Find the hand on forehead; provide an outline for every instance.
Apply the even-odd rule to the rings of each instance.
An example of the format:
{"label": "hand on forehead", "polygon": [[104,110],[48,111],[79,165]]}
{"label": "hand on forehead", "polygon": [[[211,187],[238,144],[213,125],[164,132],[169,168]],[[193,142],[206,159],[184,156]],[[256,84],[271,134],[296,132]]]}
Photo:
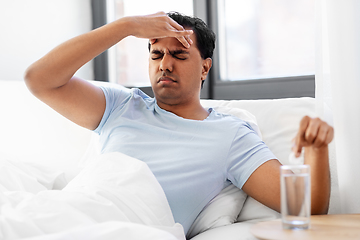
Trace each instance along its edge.
{"label": "hand on forehead", "polygon": [[[176,21],[169,17],[170,23],[169,21],[170,28],[174,28],[168,30],[182,33],[180,36],[175,36],[175,37],[184,47],[189,48],[193,42],[191,38],[190,37],[191,34],[193,34],[193,30],[191,29],[186,29],[181,25],[176,22]],[[188,35],[183,35],[183,33],[188,33]]]}
{"label": "hand on forehead", "polygon": [[[193,40],[189,37],[191,36],[187,35],[183,37],[173,37],[175,38],[186,48],[190,48],[193,43]],[[158,40],[159,39],[151,39],[149,40],[151,45],[155,44]]]}
{"label": "hand on forehead", "polygon": [[189,48],[193,42],[190,37],[193,33],[193,29],[186,29],[181,25],[179,24],[165,13],[163,12],[159,12],[154,14],[142,16],[135,16],[136,30],[132,35],[139,38],[145,38],[150,39],[150,44],[153,44],[157,41],[154,39],[159,39],[163,38],[172,37],[176,38],[185,48]]}
{"label": "hand on forehead", "polygon": [[176,39],[186,48],[190,48],[191,44],[193,44],[193,40],[191,38],[192,33],[193,35],[193,30],[184,28],[183,26],[179,24],[165,13],[163,12],[157,12],[159,13],[144,16],[140,16],[134,17],[138,26],[133,36],[140,38],[146,38],[150,40],[149,42],[152,46],[152,44],[156,43],[157,39],[161,39],[170,37]]}

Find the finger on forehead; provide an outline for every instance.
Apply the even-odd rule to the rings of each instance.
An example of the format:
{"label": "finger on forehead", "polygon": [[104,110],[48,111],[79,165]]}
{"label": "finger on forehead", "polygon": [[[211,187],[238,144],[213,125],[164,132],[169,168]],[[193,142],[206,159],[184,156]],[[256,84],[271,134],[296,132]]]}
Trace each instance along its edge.
{"label": "finger on forehead", "polygon": [[169,18],[169,22],[171,26],[178,30],[179,30],[181,31],[186,29],[181,25],[176,22],[176,21],[169,17],[167,18]]}
{"label": "finger on forehead", "polygon": [[176,37],[176,38],[184,47],[189,48],[190,47],[190,43],[187,41],[185,37]]}
{"label": "finger on forehead", "polygon": [[193,42],[193,40],[189,37],[191,36],[187,35],[185,37],[188,43],[189,42],[191,45]]}

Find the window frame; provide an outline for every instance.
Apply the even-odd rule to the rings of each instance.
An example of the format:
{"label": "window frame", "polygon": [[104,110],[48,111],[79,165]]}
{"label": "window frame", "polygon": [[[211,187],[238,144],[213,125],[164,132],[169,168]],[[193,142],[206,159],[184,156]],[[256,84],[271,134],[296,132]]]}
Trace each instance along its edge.
{"label": "window frame", "polygon": [[[220,71],[219,48],[215,48],[213,59],[213,65],[211,75],[212,81],[210,95],[212,99],[236,100],[245,99],[273,99],[299,97],[315,97],[315,75],[292,76],[272,78],[262,78],[245,80],[229,81],[220,79]],[[207,0],[210,16],[209,15],[208,22],[209,25],[218,36],[218,18],[217,7],[218,1]]]}
{"label": "window frame", "polygon": [[[108,56],[108,52],[107,50],[102,53],[96,57],[95,57],[93,61],[94,75],[94,79],[97,81],[102,81],[109,82],[109,71]],[[106,0],[105,1],[101,0],[91,0],[92,22],[92,29],[95,29],[104,25],[107,23],[107,17]]]}
{"label": "window frame", "polygon": [[[206,99],[242,100],[249,99],[274,99],[285,98],[308,97],[315,97],[315,75],[291,76],[285,77],[252,79],[246,80],[231,81],[221,80],[220,75],[219,49],[217,46],[214,51],[213,62],[212,67],[201,92],[201,98]],[[218,0],[193,0],[194,15],[204,20],[214,32],[218,36],[217,8]],[[109,81],[109,67],[107,50],[94,59],[94,75],[96,80]],[[106,1],[100,0],[91,0],[93,12],[93,29],[106,24]],[[140,87],[143,91],[151,96],[154,96],[151,87]]]}

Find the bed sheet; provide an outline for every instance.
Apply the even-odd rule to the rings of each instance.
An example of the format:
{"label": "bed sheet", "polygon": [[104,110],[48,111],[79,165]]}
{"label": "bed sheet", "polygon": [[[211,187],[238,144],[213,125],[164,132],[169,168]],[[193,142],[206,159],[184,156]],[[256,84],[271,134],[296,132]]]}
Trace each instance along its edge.
{"label": "bed sheet", "polygon": [[100,156],[97,160],[88,165],[69,183],[62,190],[51,190],[61,177],[61,173],[48,173],[36,170],[33,166],[26,166],[21,163],[2,159],[0,169],[0,239],[30,239],[34,240],[53,239],[146,239],[154,239],[185,240],[183,229],[181,225],[174,222],[172,214],[164,193],[160,185],[145,163],[120,153],[113,153]]}

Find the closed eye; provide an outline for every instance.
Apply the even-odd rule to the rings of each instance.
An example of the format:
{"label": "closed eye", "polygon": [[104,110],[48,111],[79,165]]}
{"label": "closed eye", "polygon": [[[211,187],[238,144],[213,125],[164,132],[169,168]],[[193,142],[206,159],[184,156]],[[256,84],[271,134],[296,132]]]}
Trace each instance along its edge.
{"label": "closed eye", "polygon": [[[178,50],[174,51],[170,51],[169,53],[172,57],[177,59],[180,60],[186,60],[188,58],[189,52],[182,50]],[[158,50],[153,50],[151,53],[151,59],[153,60],[157,60],[163,58],[164,54],[164,53]]]}
{"label": "closed eye", "polygon": [[162,58],[164,54],[161,52],[157,50],[155,50],[151,52],[151,59],[153,60],[157,60]]}
{"label": "closed eye", "polygon": [[172,55],[174,58],[181,60],[186,60],[187,58],[188,57],[181,54],[175,55],[176,54]]}
{"label": "closed eye", "polygon": [[187,51],[181,50],[177,50],[175,51],[171,51],[170,54],[175,58],[181,60],[186,60],[188,57],[189,53]]}
{"label": "closed eye", "polygon": [[162,56],[152,56],[151,59],[153,60],[157,60],[162,58]]}

